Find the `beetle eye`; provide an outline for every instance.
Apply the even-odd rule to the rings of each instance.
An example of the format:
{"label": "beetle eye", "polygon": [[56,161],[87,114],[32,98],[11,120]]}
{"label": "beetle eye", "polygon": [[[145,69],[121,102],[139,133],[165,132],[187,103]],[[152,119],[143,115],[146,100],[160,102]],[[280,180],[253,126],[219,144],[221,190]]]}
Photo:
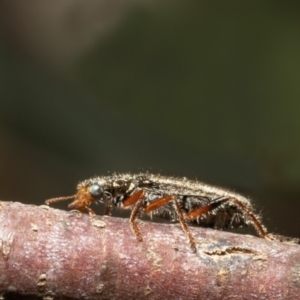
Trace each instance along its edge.
{"label": "beetle eye", "polygon": [[88,191],[91,196],[95,198],[99,198],[102,195],[103,191],[102,187],[98,184],[93,184],[89,186]]}

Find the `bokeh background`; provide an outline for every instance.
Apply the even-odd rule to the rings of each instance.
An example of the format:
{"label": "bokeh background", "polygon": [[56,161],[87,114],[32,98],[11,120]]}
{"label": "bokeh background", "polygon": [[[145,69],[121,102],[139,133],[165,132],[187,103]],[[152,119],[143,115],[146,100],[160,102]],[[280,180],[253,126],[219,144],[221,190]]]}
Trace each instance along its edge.
{"label": "bokeh background", "polygon": [[154,0],[104,1],[97,0],[75,1],[0,1],[0,199],[42,204],[46,198],[73,194],[78,181],[97,175],[104,175],[110,172],[153,172],[173,176],[183,176],[230,188],[252,198],[270,231],[291,236],[300,236],[300,134],[300,2],[286,1],[159,1]]}

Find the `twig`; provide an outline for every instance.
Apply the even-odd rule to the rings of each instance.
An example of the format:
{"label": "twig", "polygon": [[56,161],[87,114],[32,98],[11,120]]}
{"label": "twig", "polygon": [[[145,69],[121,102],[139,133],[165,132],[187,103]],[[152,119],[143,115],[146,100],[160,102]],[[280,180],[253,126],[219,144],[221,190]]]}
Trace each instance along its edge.
{"label": "twig", "polygon": [[38,296],[49,299],[202,299],[299,299],[300,291],[300,246],[269,241],[251,236],[233,234],[216,230],[197,228],[190,228],[197,241],[197,255],[190,249],[188,242],[179,225],[161,224],[140,221],[139,225],[143,234],[143,242],[137,242],[131,231],[127,219],[99,216],[92,218],[87,215],[76,212],[67,212],[42,206],[38,207],[9,202],[0,202],[0,296],[29,295],[28,299]]}

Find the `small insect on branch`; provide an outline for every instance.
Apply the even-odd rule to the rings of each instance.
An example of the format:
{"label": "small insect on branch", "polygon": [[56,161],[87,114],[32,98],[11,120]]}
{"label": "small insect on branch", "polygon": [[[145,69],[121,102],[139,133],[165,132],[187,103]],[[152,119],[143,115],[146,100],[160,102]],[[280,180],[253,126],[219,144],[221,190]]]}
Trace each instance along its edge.
{"label": "small insect on branch", "polygon": [[75,200],[68,206],[82,212],[87,210],[91,216],[95,215],[94,211],[89,206],[95,202],[101,202],[106,204],[105,214],[109,214],[113,206],[125,209],[131,209],[131,214],[129,220],[130,226],[138,241],[143,241],[142,234],[135,220],[139,214],[149,214],[179,222],[183,231],[187,237],[192,250],[196,252],[196,242],[186,223],[194,223],[202,226],[222,229],[227,228],[236,228],[251,224],[255,229],[258,235],[263,238],[281,241],[297,241],[296,239],[292,239],[277,235],[269,234],[255,213],[252,205],[250,199],[228,190],[216,187],[200,182],[185,179],[166,177],[145,173],[138,174],[115,174],[108,176],[95,177],[79,183],[77,187],[77,193],[72,196],[54,198],[46,201],[46,204],[51,204],[56,202],[71,199]]}

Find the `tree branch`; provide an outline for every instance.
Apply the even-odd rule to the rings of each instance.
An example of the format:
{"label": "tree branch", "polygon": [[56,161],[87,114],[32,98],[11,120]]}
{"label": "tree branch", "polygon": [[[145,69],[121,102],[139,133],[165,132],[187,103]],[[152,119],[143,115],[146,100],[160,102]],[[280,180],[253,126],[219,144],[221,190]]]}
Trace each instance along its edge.
{"label": "tree branch", "polygon": [[191,230],[197,241],[198,254],[193,253],[188,244],[188,240],[182,232],[179,225],[139,222],[144,241],[139,244],[132,233],[127,219],[99,216],[92,218],[87,215],[76,212],[67,212],[42,206],[38,207],[9,202],[0,202],[0,295],[11,297],[29,294],[28,299],[38,296],[48,299],[56,298],[64,299],[222,299],[299,299],[300,291],[300,246],[269,241],[251,236],[233,234],[220,231],[193,227]]}

